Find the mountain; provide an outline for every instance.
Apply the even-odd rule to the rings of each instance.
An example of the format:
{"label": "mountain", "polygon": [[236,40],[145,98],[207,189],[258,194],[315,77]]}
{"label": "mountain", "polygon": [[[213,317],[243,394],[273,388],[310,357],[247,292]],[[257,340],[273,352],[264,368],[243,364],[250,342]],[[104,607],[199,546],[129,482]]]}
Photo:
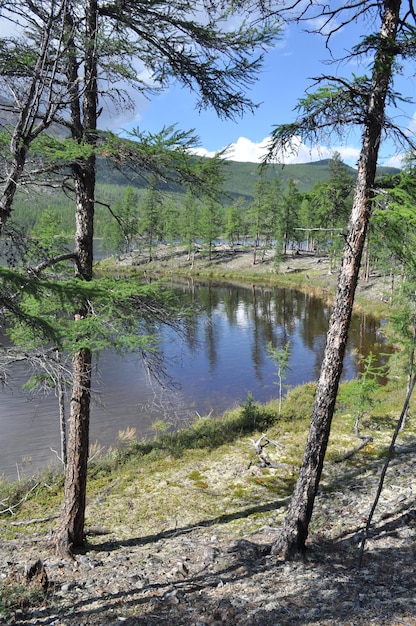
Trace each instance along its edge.
{"label": "mountain", "polygon": [[[270,166],[265,170],[263,175],[267,179],[277,176],[281,181],[284,189],[286,189],[289,179],[293,179],[297,186],[300,192],[306,192],[310,190],[316,182],[328,180],[330,173],[329,167],[330,159],[327,159],[319,161],[301,164],[279,165]],[[259,166],[254,163],[250,163],[226,161],[224,166],[226,174],[226,180],[224,184],[224,192],[231,195],[234,198],[243,197],[251,200],[253,196],[254,186],[259,179]],[[377,171],[377,175],[392,175],[401,171],[397,168],[385,167],[380,167]],[[351,175],[354,180],[358,171],[350,166],[346,166]]]}
{"label": "mountain", "polygon": [[[273,165],[266,168],[261,172],[258,164],[246,162],[224,161],[224,170],[223,199],[226,204],[230,203],[240,198],[247,203],[253,200],[255,184],[259,181],[261,176],[267,179],[271,179],[276,176],[281,180],[283,189],[287,188],[288,180],[293,179],[300,192],[307,192],[319,181],[325,181],[330,177],[329,159],[302,164],[280,165]],[[138,188],[146,187],[145,179],[136,175],[134,179],[128,178],[119,170],[111,167],[107,161],[101,159],[98,163],[98,182],[122,186],[130,184]],[[401,171],[396,168],[381,167],[377,171],[378,175],[391,175]],[[354,180],[357,174],[357,170],[351,167],[346,166]],[[171,187],[171,191],[183,193],[178,184],[175,188]]]}
{"label": "mountain", "polygon": [[[283,189],[286,189],[289,180],[293,179],[300,192],[308,192],[318,180],[324,181],[328,179],[330,158],[319,161],[301,164],[279,165],[271,165],[263,170],[262,174],[267,180],[277,176],[281,179]],[[256,163],[228,161],[224,162],[225,181],[223,187],[225,202],[231,202],[238,198],[251,202],[253,197],[255,184],[260,180],[260,167]],[[98,158],[97,182],[118,186],[133,185],[138,188],[146,187],[145,177],[138,175],[128,177],[119,170],[115,168],[104,158]],[[6,128],[15,123],[17,113],[12,101],[0,96],[0,128]],[[48,132],[57,137],[61,138],[67,135],[68,131],[65,127],[54,123],[49,127]],[[382,167],[378,169],[378,175],[399,173],[399,169]],[[357,173],[354,168],[346,166],[354,179]],[[182,193],[179,185],[170,191]],[[203,159],[205,157],[194,157]]]}

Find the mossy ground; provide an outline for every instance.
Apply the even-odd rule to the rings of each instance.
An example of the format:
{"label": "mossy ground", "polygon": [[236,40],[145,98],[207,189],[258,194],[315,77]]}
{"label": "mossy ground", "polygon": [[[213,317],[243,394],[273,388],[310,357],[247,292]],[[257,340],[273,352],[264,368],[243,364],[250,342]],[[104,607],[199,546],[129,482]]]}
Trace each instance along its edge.
{"label": "mossy ground", "polygon": [[[296,479],[307,434],[315,385],[308,384],[288,392],[280,415],[276,403],[258,407],[250,398],[244,407],[232,411],[217,419],[199,418],[186,430],[161,435],[154,441],[131,442],[123,448],[93,461],[89,472],[86,519],[87,528],[104,529],[121,540],[139,536],[153,536],[176,528],[221,526],[223,533],[239,536],[255,530],[265,524],[276,525],[280,524]],[[54,532],[61,503],[63,479],[59,474],[45,473],[25,483],[16,484],[4,483],[0,485],[0,499],[4,511],[0,519],[0,533],[4,539],[16,539],[23,534],[41,533],[47,535]],[[397,407],[389,406],[389,411],[367,416],[362,422],[362,434],[371,436],[372,440],[344,463],[344,467],[364,472],[369,464],[385,455],[401,405],[397,394]],[[350,450],[357,446],[353,416],[345,411],[335,414],[322,480],[322,487],[328,493],[339,490],[339,472],[334,469]],[[264,433],[271,442],[264,450],[271,465],[266,466],[256,452],[253,444]],[[412,431],[413,421],[411,417],[402,440]],[[388,391],[383,387],[379,392],[384,396]],[[98,534],[93,541],[101,541]]]}

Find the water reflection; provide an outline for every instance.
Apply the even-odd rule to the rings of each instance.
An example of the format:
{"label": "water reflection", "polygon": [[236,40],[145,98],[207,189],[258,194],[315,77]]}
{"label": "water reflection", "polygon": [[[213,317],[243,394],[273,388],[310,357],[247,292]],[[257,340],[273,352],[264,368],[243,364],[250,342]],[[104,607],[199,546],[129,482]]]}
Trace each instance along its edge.
{"label": "water reflection", "polygon": [[[285,383],[291,387],[318,378],[330,313],[329,304],[313,296],[288,289],[188,281],[171,283],[183,300],[197,305],[197,311],[191,317],[181,338],[167,328],[162,332],[162,344],[168,373],[175,385],[163,390],[151,378],[135,354],[122,358],[111,352],[101,354],[97,363],[97,375],[94,382],[94,404],[92,409],[91,440],[106,446],[116,444],[118,431],[131,427],[136,428],[138,436],[153,434],[152,424],[161,418],[176,426],[198,414],[219,413],[234,405],[243,403],[250,392],[259,403],[277,396],[275,365],[267,356],[268,341],[281,348],[290,341],[290,366]],[[12,371],[12,386],[0,394],[0,473],[15,479],[18,470],[27,473],[56,459],[51,449],[59,450],[59,433],[57,401],[54,397],[29,399],[19,391],[26,374],[22,365]],[[370,351],[378,355],[378,364],[384,363],[386,350],[379,333],[379,322],[367,316],[353,316],[343,376],[354,377],[358,370],[357,354],[367,356]],[[27,467],[23,468],[23,457],[27,458]]]}

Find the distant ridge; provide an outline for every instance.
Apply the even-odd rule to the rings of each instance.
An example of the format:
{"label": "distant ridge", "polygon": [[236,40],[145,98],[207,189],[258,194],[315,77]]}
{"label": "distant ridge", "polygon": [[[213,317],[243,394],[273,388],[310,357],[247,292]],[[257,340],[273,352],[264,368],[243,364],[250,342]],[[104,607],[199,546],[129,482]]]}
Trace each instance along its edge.
{"label": "distant ridge", "polygon": [[[265,179],[270,179],[276,176],[281,180],[283,188],[286,189],[289,180],[293,179],[297,186],[300,192],[307,192],[319,181],[324,181],[328,179],[330,174],[329,166],[331,159],[324,159],[318,161],[303,163],[283,165],[270,165],[264,170],[263,175]],[[234,198],[240,197],[250,199],[253,197],[254,187],[259,178],[259,167],[256,163],[229,161],[225,161],[225,169],[227,176],[224,186],[224,192],[229,194]],[[400,172],[399,168],[387,167],[380,167],[376,170],[378,175],[392,175]],[[351,175],[352,179],[356,178],[357,170],[347,165],[347,169]]]}

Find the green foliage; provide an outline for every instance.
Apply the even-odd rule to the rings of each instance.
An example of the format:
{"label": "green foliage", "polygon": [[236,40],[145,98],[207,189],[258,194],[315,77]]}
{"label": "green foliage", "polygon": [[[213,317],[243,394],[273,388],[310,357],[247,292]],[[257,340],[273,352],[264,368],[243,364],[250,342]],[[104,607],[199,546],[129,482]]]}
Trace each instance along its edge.
{"label": "green foliage", "polygon": [[44,133],[39,135],[35,141],[33,141],[31,148],[31,156],[44,159],[49,163],[66,165],[79,159],[88,159],[94,152],[94,146],[81,142],[68,137],[59,137],[55,136],[50,133]]}
{"label": "green foliage", "polygon": [[271,249],[273,240],[276,235],[277,225],[279,216],[281,199],[282,192],[280,182],[277,177],[271,180],[268,180],[262,177],[255,186],[254,191],[254,199],[248,210],[249,223],[252,224],[248,231],[249,235],[254,241],[254,252],[253,263],[255,264],[258,259],[258,249],[262,248],[261,259],[263,262],[267,249]]}
{"label": "green foliage", "polygon": [[189,449],[213,449],[230,442],[246,433],[265,429],[275,421],[275,414],[268,409],[255,405],[250,393],[246,402],[240,410],[227,413],[219,419],[208,417],[202,417],[195,420],[190,427],[174,432],[160,434],[153,442],[139,442],[131,446],[131,453],[149,454],[150,452],[154,455],[167,452],[176,457],[183,455]]}
{"label": "green foliage", "polygon": [[346,229],[352,204],[352,195],[354,183],[354,178],[350,168],[343,164],[338,153],[335,153],[329,163],[329,174],[327,180],[317,181],[307,195],[302,210],[302,226],[317,230],[310,233],[310,247],[330,252],[331,269],[343,246],[343,239],[339,237],[339,233],[342,229]]}
{"label": "green foliage", "polygon": [[243,418],[248,421],[252,421],[254,427],[256,423],[257,418],[259,414],[259,407],[255,404],[253,395],[248,392],[246,400],[242,407],[241,413]]}
{"label": "green foliage", "polygon": [[375,358],[371,351],[368,356],[362,360],[363,369],[358,378],[349,382],[344,384],[340,389],[338,397],[338,403],[346,410],[351,412],[354,418],[354,431],[356,436],[360,436],[360,425],[362,418],[372,410],[375,404],[377,393],[380,389],[382,385],[379,379],[385,374],[385,366],[375,366],[374,363]]}
{"label": "green foliage", "polygon": [[289,391],[285,397],[280,414],[280,418],[288,421],[308,419],[312,413],[316,390],[316,383],[307,383],[307,384],[299,386]]}
{"label": "green foliage", "polygon": [[35,243],[38,248],[40,246],[46,249],[43,253],[51,255],[61,251],[67,240],[62,236],[61,223],[59,216],[51,207],[47,207],[42,213],[39,220],[31,231],[31,236],[36,240]]}
{"label": "green foliage", "polygon": [[239,198],[227,209],[226,207],[225,218],[225,235],[231,246],[235,243],[242,243],[248,236],[250,227],[249,220],[247,216],[247,206],[243,199]]}
{"label": "green foliage", "polygon": [[402,274],[413,280],[416,275],[416,264],[414,252],[416,241],[416,192],[415,175],[416,169],[409,154],[407,168],[402,172],[393,176],[386,176],[379,180],[379,192],[374,201],[374,205],[371,226],[371,253],[374,260],[387,271],[392,271],[396,273],[396,268],[401,266]]}
{"label": "green foliage", "polygon": [[408,368],[409,364],[413,362],[413,358],[415,347],[415,336],[416,332],[415,321],[415,301],[416,285],[414,281],[407,281],[402,286],[402,288],[394,300],[395,306],[389,317],[389,322],[395,338],[400,345],[400,362],[406,370],[406,374],[409,374]]}
{"label": "green foliage", "polygon": [[296,109],[299,114],[295,122],[275,126],[272,133],[267,160],[280,160],[286,151],[294,151],[294,137],[301,137],[304,142],[317,143],[329,132],[342,136],[353,125],[361,125],[366,107],[366,98],[369,81],[368,77],[359,77],[353,76],[350,80],[341,78],[337,80],[328,80],[326,76],[319,82],[316,90],[299,99]]}
{"label": "green foliage", "polygon": [[283,390],[283,380],[285,379],[288,368],[289,370],[290,354],[290,343],[288,340],[282,349],[273,346],[272,342],[269,342],[267,346],[267,351],[268,355],[274,362],[276,366],[277,370],[277,375],[278,379],[277,383],[279,387],[279,414],[282,408]]}
{"label": "green foliage", "polygon": [[193,195],[189,191],[184,198],[184,206],[181,214],[180,225],[180,235],[183,242],[187,247],[189,255],[191,255],[199,235],[199,222],[201,209],[201,205]]}
{"label": "green foliage", "polygon": [[289,242],[294,242],[301,239],[296,229],[299,225],[299,210],[301,202],[301,198],[294,180],[290,178],[286,193],[282,195],[281,201],[278,205],[279,211],[276,217],[276,230],[275,234],[276,242],[276,258],[280,257],[280,253],[286,254]]}
{"label": "green foliage", "polygon": [[[126,187],[131,186],[140,204],[148,187],[148,177],[144,171],[135,176],[133,182],[115,167],[109,165],[106,159],[100,157],[97,161],[97,197],[95,235],[106,239],[106,249],[110,252],[117,252],[117,246],[122,246],[122,237],[116,240],[112,249],[112,242],[117,222],[106,207],[117,214],[115,208],[125,193]],[[260,174],[258,167],[254,164],[231,162],[217,164],[224,178],[220,188],[225,235],[229,238],[230,231],[227,215],[230,207],[235,207],[238,216],[237,233],[243,241],[247,238],[248,230],[251,221],[246,210],[254,197],[254,186],[258,182]],[[66,194],[58,190],[44,189],[31,191],[30,202],[25,192],[17,192],[13,211],[14,221],[28,231],[36,227],[46,209],[53,214],[59,223],[59,233],[70,239],[74,235],[73,202]],[[286,188],[290,179],[296,180],[296,184],[301,194],[298,201],[298,210],[302,207],[303,202],[309,202],[310,208],[308,213],[303,212],[299,218],[299,225],[305,227],[316,226],[315,218],[322,198],[320,188],[316,187],[310,200],[303,194],[310,191],[318,181],[326,181],[330,174],[330,159],[314,163],[288,165],[283,168],[267,168],[261,175],[270,180],[277,177],[281,182],[282,194]],[[164,203],[161,208],[162,214],[167,201],[176,208],[178,219],[176,225],[185,220],[186,189],[180,185],[179,176],[174,177],[172,172],[172,180],[169,184],[161,182],[157,189],[164,192]],[[194,191],[196,204],[200,194],[196,189],[196,181],[203,178],[209,159],[194,158],[195,182],[189,185]],[[353,181],[355,176],[355,169],[344,166]],[[201,237],[198,226],[195,231],[195,240]],[[184,245],[187,240],[184,234],[180,238]],[[164,233],[163,237],[170,240],[169,233]],[[8,135],[4,140],[11,141]],[[175,237],[180,236],[176,229]],[[187,179],[191,178],[188,172]]]}
{"label": "green foliage", "polygon": [[145,195],[140,208],[139,233],[143,238],[148,248],[148,258],[151,262],[153,254],[153,249],[162,238],[163,234],[163,225],[162,221],[163,213],[163,195],[158,191],[154,185],[150,185]]}
{"label": "green foliage", "polygon": [[199,232],[204,244],[205,249],[207,249],[209,259],[211,259],[212,251],[212,247],[214,240],[220,236],[223,224],[223,211],[221,206],[215,198],[211,197],[207,197],[202,203],[200,211]]}
{"label": "green foliage", "polygon": [[130,184],[124,189],[124,193],[122,199],[115,203],[110,220],[106,222],[104,230],[103,247],[107,250],[120,254],[130,252],[133,244],[138,235],[139,225],[139,211],[138,206],[139,202],[138,195]]}
{"label": "green foliage", "polygon": [[[87,282],[74,279],[59,281],[47,279],[30,279],[23,273],[0,268],[0,277],[5,276],[10,286],[11,279],[20,285],[24,284],[24,291],[21,297],[18,309],[16,305],[9,310],[11,325],[9,333],[14,344],[29,349],[38,347],[46,341],[53,341],[55,346],[61,350],[72,354],[79,349],[86,348],[98,351],[110,347],[120,351],[134,350],[154,352],[157,348],[157,327],[165,320],[169,324],[169,318],[173,319],[176,304],[172,296],[155,283],[151,285],[139,285],[135,279],[121,281],[109,278],[95,279]],[[90,315],[73,322],[73,312],[80,301],[88,302],[90,307]]]}

